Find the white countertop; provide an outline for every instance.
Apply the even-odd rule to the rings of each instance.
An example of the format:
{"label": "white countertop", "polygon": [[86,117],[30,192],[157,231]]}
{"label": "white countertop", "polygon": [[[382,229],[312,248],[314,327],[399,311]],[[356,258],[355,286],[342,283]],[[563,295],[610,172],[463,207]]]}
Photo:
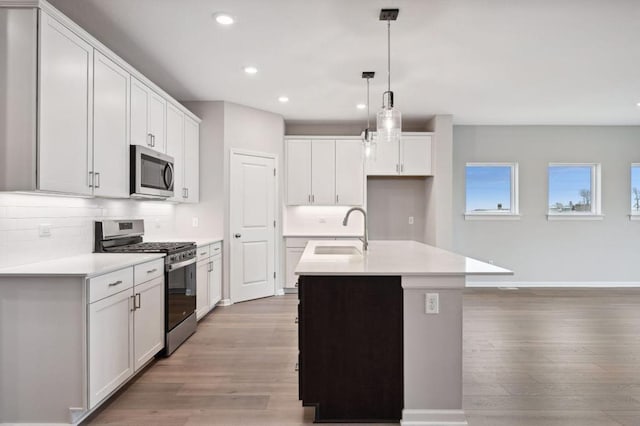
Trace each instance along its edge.
{"label": "white countertop", "polygon": [[34,263],[4,268],[0,268],[0,278],[6,277],[55,276],[60,276],[91,277],[115,271],[124,268],[154,260],[163,258],[165,254],[157,253],[146,254],[134,253],[92,253],[87,254]]}
{"label": "white countertop", "polygon": [[314,233],[310,232],[285,232],[282,237],[289,238],[349,238],[358,238],[362,237],[362,233],[342,233],[344,234],[336,233],[326,233],[318,232]]}
{"label": "white countertop", "polygon": [[[513,275],[512,271],[428,245],[413,241],[369,241],[369,250],[362,255],[314,254],[315,248],[319,246],[347,246],[354,245],[354,241],[329,240],[309,241],[295,270],[296,275],[390,275],[409,276],[482,275]],[[359,243],[357,247],[361,250],[363,244]]]}

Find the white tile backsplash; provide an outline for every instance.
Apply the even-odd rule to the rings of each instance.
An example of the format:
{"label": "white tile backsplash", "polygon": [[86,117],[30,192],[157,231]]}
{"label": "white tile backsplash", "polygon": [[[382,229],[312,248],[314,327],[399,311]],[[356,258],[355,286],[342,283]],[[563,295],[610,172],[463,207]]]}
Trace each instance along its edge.
{"label": "white tile backsplash", "polygon": [[[174,234],[175,228],[175,205],[167,202],[154,201],[91,199],[7,193],[0,193],[0,267],[13,266],[92,252],[94,244],[94,221],[106,219],[145,219],[145,239],[152,240],[157,236]],[[49,224],[52,235],[46,237],[39,237],[39,228],[41,224]]]}
{"label": "white tile backsplash", "polygon": [[350,207],[348,206],[287,206],[284,210],[283,216],[285,225],[284,234],[295,234],[306,235],[329,234],[335,235],[348,234],[362,234],[364,221],[361,213],[355,212],[351,214],[347,227],[343,226],[342,222],[346,213]]}

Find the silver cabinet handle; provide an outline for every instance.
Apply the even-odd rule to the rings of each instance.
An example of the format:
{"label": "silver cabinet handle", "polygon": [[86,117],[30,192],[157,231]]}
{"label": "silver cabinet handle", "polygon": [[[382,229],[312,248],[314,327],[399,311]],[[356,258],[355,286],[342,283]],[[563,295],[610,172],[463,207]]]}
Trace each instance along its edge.
{"label": "silver cabinet handle", "polygon": [[189,188],[186,188],[186,198],[189,198]]}
{"label": "silver cabinet handle", "polygon": [[100,188],[100,173],[94,173],[95,183],[95,188]]}
{"label": "silver cabinet handle", "polygon": [[336,203],[339,203],[339,196],[340,195],[336,194]]}
{"label": "silver cabinet handle", "polygon": [[209,262],[208,265],[209,265],[208,272],[212,272],[213,270],[213,262]]}
{"label": "silver cabinet handle", "polygon": [[136,310],[136,306],[135,301],[136,297],[137,296],[133,295],[129,297],[132,301],[132,309],[131,307],[130,311],[133,312]]}
{"label": "silver cabinet handle", "polygon": [[311,195],[308,195],[308,202],[311,203]]}
{"label": "silver cabinet handle", "polygon": [[156,143],[155,142],[155,136],[156,135],[152,134],[152,147],[155,147]]}
{"label": "silver cabinet handle", "polygon": [[396,164],[396,172],[397,172],[401,171],[399,169],[399,164]]}
{"label": "silver cabinet handle", "polygon": [[215,249],[214,247],[214,251],[219,251],[220,249],[220,247],[216,247]]}
{"label": "silver cabinet handle", "polygon": [[401,164],[400,167],[400,171],[403,172],[404,170],[404,164]]}
{"label": "silver cabinet handle", "polygon": [[90,171],[88,173],[88,186],[91,188],[93,188],[93,179],[94,181],[93,173],[94,172]]}
{"label": "silver cabinet handle", "polygon": [[147,140],[147,145],[151,147],[153,146],[153,143],[152,138],[153,140],[153,135],[150,133],[149,132],[147,136],[148,142]]}
{"label": "silver cabinet handle", "polygon": [[201,252],[200,255],[203,256],[207,254],[207,252]]}
{"label": "silver cabinet handle", "polygon": [[121,280],[117,280],[119,281],[116,281],[107,285],[110,287],[111,287],[119,285],[123,283],[123,281]]}
{"label": "silver cabinet handle", "polygon": [[134,309],[136,309],[136,310],[141,308],[141,294],[136,292],[134,302]]}
{"label": "silver cabinet handle", "polygon": [[315,203],[315,196],[313,193],[311,197],[312,197],[312,203]]}
{"label": "silver cabinet handle", "polygon": [[149,274],[153,273],[157,271],[157,268],[152,269],[145,272],[148,274]]}

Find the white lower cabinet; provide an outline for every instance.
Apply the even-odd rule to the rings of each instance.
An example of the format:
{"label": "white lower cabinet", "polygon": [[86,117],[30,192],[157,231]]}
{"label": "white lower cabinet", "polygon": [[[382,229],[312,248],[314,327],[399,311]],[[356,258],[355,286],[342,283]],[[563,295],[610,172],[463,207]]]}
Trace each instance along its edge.
{"label": "white lower cabinet", "polygon": [[211,244],[198,247],[198,260],[196,272],[197,287],[196,300],[196,316],[197,320],[201,319],[214,308],[222,298],[222,242],[218,242]]}
{"label": "white lower cabinet", "polygon": [[132,352],[134,342],[133,321],[133,298],[131,288],[89,305],[89,408],[91,409],[127,380],[134,372],[134,366]]}
{"label": "white lower cabinet", "polygon": [[[164,348],[164,275],[154,274],[147,282],[141,277],[134,277],[134,267],[129,267],[121,270],[89,279],[88,284],[89,303],[88,308],[88,369],[89,409],[93,409],[99,403],[117,389],[159,352]],[[164,264],[161,259],[156,261],[158,267]],[[157,266],[153,262],[144,265]]]}
{"label": "white lower cabinet", "polygon": [[165,337],[164,328],[164,277],[160,277],[142,284],[135,287],[134,300],[135,309],[134,314],[134,350],[135,356],[134,363],[135,371],[139,370],[161,350],[164,348]]}

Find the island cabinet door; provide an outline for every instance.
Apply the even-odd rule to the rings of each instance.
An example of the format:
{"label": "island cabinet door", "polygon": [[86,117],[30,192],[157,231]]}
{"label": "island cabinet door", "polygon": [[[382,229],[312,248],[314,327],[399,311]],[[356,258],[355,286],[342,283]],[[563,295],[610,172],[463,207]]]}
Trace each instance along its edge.
{"label": "island cabinet door", "polygon": [[316,406],[315,420],[321,422],[396,422],[401,419],[404,398],[403,387],[403,293],[399,276],[301,276],[299,280],[300,315],[299,322],[299,370],[300,396],[304,406]]}

